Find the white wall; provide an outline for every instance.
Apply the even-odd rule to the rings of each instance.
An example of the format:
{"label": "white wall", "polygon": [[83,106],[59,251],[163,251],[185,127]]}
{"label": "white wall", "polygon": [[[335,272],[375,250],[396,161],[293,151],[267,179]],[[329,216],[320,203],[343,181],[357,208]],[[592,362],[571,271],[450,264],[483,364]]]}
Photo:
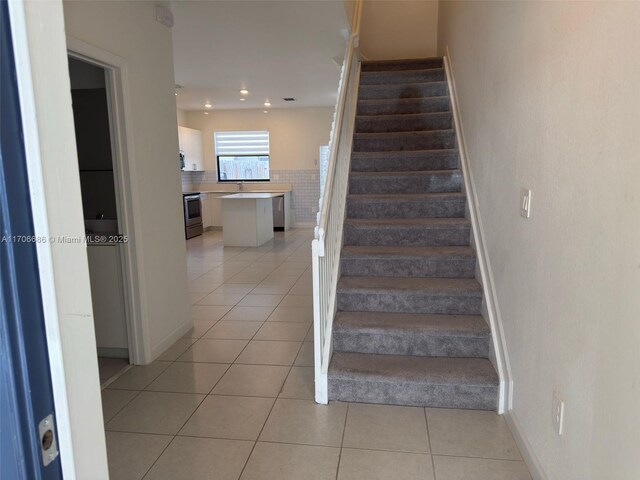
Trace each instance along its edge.
{"label": "white wall", "polygon": [[[437,41],[438,1],[432,0],[364,0],[361,21],[360,50],[367,59],[372,60],[431,57],[436,55]],[[352,12],[353,6],[351,1],[346,1],[345,9],[348,13]]]}
{"label": "white wall", "polygon": [[[631,480],[640,478],[640,257],[640,163],[640,87],[640,3],[611,2],[441,2],[439,24],[439,51],[449,47],[458,91],[465,137],[508,347],[514,383],[513,412],[523,434],[549,479]],[[557,390],[566,403],[565,434],[557,437],[551,422],[552,391]],[[532,188],[532,216],[528,221],[519,216],[520,188]]]}
{"label": "white wall", "polygon": [[270,130],[270,169],[275,170],[303,170],[318,169],[318,150],[319,146],[328,144],[334,109],[333,107],[319,107],[317,108],[302,108],[270,109],[266,115],[262,110],[214,110],[205,115],[199,111],[187,111],[188,127],[201,130],[203,135],[205,163],[205,169],[214,170],[216,165],[213,140],[214,132],[220,130]]}
{"label": "white wall", "polygon": [[130,153],[132,188],[136,229],[133,240],[139,248],[140,297],[147,361],[155,358],[188,329],[191,321],[188,314],[186,284],[186,252],[182,208],[181,185],[177,156],[178,148],[171,30],[155,20],[155,3],[143,1],[114,2],[90,1],[64,1],[65,30],[69,36],[124,58],[127,69],[126,85],[129,95],[128,109],[131,117],[126,119],[129,124],[133,149]]}
{"label": "white wall", "polygon": [[181,109],[177,109],[177,125],[180,126],[186,126],[187,124],[187,113],[186,111]]}

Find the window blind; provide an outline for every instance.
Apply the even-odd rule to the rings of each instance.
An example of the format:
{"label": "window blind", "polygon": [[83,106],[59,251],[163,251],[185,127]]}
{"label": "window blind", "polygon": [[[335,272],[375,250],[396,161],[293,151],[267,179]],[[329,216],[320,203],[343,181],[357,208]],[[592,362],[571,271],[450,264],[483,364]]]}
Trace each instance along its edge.
{"label": "window blind", "polygon": [[269,131],[227,131],[225,132],[214,132],[214,138],[215,154],[219,156],[226,155],[269,155]]}

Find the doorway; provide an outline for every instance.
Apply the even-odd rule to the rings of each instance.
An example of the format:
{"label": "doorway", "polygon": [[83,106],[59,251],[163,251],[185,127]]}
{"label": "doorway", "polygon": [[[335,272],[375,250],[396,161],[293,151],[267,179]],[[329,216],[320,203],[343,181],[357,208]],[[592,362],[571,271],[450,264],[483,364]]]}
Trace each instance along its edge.
{"label": "doorway", "polygon": [[78,161],[91,288],[94,321],[100,378],[103,388],[129,368],[130,360],[130,325],[128,300],[126,289],[131,282],[125,276],[124,259],[126,242],[128,238],[119,213],[123,204],[119,196],[118,184],[116,176],[118,171],[114,153],[115,145],[113,122],[114,114],[110,100],[109,81],[109,72],[102,66],[69,56],[68,60]]}

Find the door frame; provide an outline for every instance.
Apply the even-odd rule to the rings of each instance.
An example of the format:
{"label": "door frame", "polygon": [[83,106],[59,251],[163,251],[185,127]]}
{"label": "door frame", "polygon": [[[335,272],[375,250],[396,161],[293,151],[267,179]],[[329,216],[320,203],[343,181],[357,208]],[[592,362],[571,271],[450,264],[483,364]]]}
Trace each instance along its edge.
{"label": "door frame", "polygon": [[136,233],[140,231],[139,199],[136,190],[131,186],[137,183],[133,159],[134,151],[129,98],[126,79],[128,75],[126,59],[70,36],[66,36],[68,56],[104,69],[106,73],[107,98],[109,105],[110,126],[119,232],[128,237],[128,242],[121,245],[121,270],[124,274],[123,279],[127,324],[129,355],[129,362],[135,364],[147,364],[151,359],[148,343],[143,340],[149,336],[142,319],[146,317],[144,310],[146,304],[141,297],[144,291],[144,276],[139,273],[144,272],[143,259]]}

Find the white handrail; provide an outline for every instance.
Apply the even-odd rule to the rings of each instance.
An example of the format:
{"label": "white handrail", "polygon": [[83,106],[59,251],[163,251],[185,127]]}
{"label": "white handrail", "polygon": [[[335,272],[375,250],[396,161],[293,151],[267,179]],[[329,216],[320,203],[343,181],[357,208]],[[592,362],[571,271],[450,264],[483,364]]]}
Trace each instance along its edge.
{"label": "white handrail", "polygon": [[327,372],[331,354],[331,343],[332,327],[336,309],[336,294],[344,217],[357,102],[360,68],[360,64],[357,53],[359,29],[362,2],[358,1],[355,6],[353,32],[348,40],[342,69],[334,118],[330,140],[329,160],[324,189],[321,195],[320,205],[312,248],[314,332],[315,397],[316,402],[326,404],[328,400]]}

